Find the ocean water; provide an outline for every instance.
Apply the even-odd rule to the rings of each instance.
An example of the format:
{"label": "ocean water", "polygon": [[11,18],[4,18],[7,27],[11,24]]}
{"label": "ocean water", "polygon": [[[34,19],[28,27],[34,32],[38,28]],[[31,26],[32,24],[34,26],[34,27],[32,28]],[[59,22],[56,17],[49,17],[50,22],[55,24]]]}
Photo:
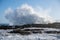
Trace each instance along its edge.
{"label": "ocean water", "polygon": [[[13,30],[0,30],[0,40],[60,40],[60,34],[49,34],[45,33],[39,34],[40,33],[34,34],[27,35],[23,35],[12,33],[6,33]],[[50,28],[50,30],[51,30],[51,29]]]}

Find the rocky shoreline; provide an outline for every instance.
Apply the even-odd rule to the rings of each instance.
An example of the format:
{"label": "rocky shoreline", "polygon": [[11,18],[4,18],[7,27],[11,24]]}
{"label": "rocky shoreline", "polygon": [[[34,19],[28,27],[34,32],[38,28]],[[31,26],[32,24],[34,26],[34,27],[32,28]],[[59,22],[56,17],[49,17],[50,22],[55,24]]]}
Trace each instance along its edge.
{"label": "rocky shoreline", "polygon": [[31,24],[19,25],[0,25],[0,29],[15,29],[20,28],[20,29],[32,27],[43,28],[55,28],[60,29],[60,23],[51,23],[49,24]]}
{"label": "rocky shoreline", "polygon": [[33,33],[34,34],[39,33],[40,34],[44,33],[51,34],[60,34],[60,31],[55,30],[51,30],[47,31],[49,30],[45,31],[45,29],[39,28],[41,29],[36,28],[32,29],[27,28],[23,29],[17,28],[19,29],[14,29],[14,30],[7,33],[18,33],[22,35],[28,35]]}
{"label": "rocky shoreline", "polygon": [[[26,35],[34,33],[46,33],[51,34],[49,33],[58,34],[59,33],[60,35],[60,30],[59,31],[53,30],[47,31],[49,30],[45,30],[46,28],[51,29],[49,28],[56,29],[60,29],[60,24],[60,23],[53,23],[49,24],[31,24],[19,25],[11,25],[13,26],[9,25],[0,25],[0,29],[5,29],[3,30],[12,29],[14,30],[7,33],[18,33],[24,35]],[[43,28],[44,28],[44,29],[43,30]]]}

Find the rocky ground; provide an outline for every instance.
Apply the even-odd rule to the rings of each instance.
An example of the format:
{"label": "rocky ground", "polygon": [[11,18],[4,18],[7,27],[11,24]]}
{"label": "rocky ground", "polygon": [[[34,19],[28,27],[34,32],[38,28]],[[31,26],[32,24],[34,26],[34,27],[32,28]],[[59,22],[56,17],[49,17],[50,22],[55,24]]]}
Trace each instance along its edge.
{"label": "rocky ground", "polygon": [[34,33],[34,34],[39,33],[41,34],[42,33],[54,34],[60,34],[60,29],[57,29],[53,28],[55,29],[49,28],[37,28],[33,27],[31,28],[27,28],[19,29],[21,28],[13,29],[15,30],[8,32],[11,33],[18,33],[22,35],[26,35]]}

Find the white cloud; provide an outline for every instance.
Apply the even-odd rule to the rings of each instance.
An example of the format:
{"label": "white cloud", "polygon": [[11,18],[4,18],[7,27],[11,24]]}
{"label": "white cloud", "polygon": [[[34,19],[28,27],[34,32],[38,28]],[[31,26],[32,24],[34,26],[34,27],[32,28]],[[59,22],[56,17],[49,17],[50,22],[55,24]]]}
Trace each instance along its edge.
{"label": "white cloud", "polygon": [[6,13],[13,13],[13,9],[11,8],[7,8],[9,9],[4,12]]}
{"label": "white cloud", "polygon": [[13,10],[10,8],[9,7],[6,11],[6,18],[9,19],[10,22],[16,25],[23,24],[27,24],[38,23],[38,24],[51,23],[55,21],[52,19],[53,18],[48,15],[50,11],[49,9],[44,10],[43,8],[34,8],[31,6],[27,4],[24,4],[22,5],[19,7],[18,7],[14,10]]}
{"label": "white cloud", "polygon": [[37,15],[45,19],[44,21],[52,23],[55,22],[54,18],[50,16],[51,10],[51,8],[45,9],[42,8],[38,6],[36,10],[37,12],[35,13],[39,13]]}

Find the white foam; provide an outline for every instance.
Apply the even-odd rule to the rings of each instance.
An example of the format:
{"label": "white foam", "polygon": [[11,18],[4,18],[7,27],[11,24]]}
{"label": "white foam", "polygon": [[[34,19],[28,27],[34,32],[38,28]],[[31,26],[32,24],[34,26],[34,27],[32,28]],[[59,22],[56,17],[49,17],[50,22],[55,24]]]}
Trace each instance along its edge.
{"label": "white foam", "polygon": [[[8,34],[8,36],[4,35],[2,36],[0,33],[0,40],[60,40],[57,36],[59,35],[60,35],[60,34],[48,34],[45,33],[41,34],[34,34],[26,35],[14,34]],[[5,32],[4,34],[6,34]],[[5,31],[6,31],[6,30],[5,29]],[[60,37],[60,36],[59,36],[59,37]]]}

